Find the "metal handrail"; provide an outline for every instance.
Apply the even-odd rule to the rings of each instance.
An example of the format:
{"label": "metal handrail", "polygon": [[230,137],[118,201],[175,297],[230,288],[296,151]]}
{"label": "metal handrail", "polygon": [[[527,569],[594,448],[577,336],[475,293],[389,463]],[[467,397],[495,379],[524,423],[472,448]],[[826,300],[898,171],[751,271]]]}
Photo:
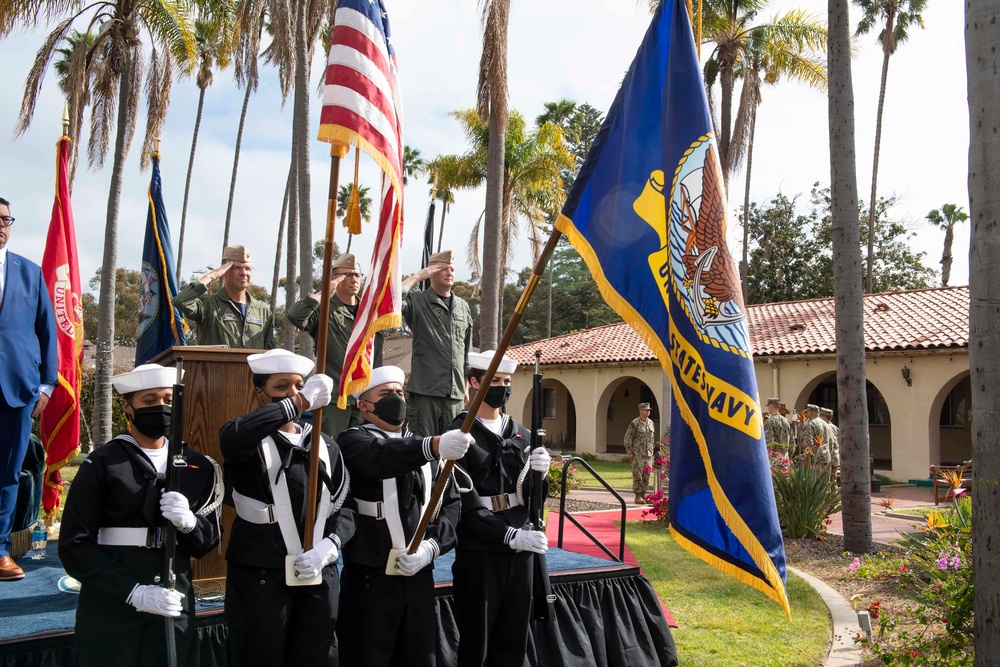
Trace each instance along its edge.
{"label": "metal handrail", "polygon": [[[560,550],[563,546],[564,518],[568,518],[577,528],[612,559],[618,562],[624,562],[626,518],[627,503],[617,491],[612,487],[582,458],[574,456],[563,462],[559,515],[558,538],[557,545]],[[576,462],[581,463],[604,488],[610,492],[621,503],[621,513],[619,555],[617,557],[602,543],[594,536],[570,513],[566,512],[565,507],[567,488],[567,477],[570,465]]]}

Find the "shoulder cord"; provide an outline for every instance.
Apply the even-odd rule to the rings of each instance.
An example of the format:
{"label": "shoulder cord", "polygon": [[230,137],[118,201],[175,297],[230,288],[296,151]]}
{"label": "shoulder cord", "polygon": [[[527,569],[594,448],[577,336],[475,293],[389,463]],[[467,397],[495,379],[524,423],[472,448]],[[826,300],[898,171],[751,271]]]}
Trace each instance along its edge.
{"label": "shoulder cord", "polygon": [[218,510],[222,503],[224,498],[224,486],[223,475],[220,466],[212,458],[205,456],[206,459],[212,464],[214,472],[214,486],[213,491],[209,498],[203,506],[194,513],[200,516],[205,516]]}
{"label": "shoulder cord", "polygon": [[[457,464],[453,467],[452,480],[456,489],[461,494],[466,494],[473,490],[474,483],[470,475]],[[459,473],[465,477],[468,481],[469,486],[465,489],[460,485],[455,473]]]}
{"label": "shoulder cord", "polygon": [[530,456],[519,474],[516,486],[516,494],[522,505],[527,506],[527,501],[524,496],[523,491],[523,485],[530,468]]}
{"label": "shoulder cord", "polygon": [[341,461],[342,478],[339,492],[335,500],[332,500],[329,515],[330,516],[340,510],[347,497],[350,485],[350,478],[349,473],[343,460],[342,454],[338,453],[340,457]]}

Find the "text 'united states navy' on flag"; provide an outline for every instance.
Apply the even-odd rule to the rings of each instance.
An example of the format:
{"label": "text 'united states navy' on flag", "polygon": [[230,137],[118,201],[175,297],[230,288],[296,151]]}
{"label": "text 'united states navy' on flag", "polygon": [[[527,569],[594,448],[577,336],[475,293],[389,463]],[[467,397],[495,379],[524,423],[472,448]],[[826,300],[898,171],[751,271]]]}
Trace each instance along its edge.
{"label": "text 'united states navy' on flag", "polygon": [[712,565],[774,598],[790,614],[785,588],[786,564],[765,444],[745,311],[738,273],[725,241],[728,212],[718,154],[694,40],[683,0],[662,2],[556,223],[586,261],[606,300],[646,341],[670,378],[674,397],[671,424],[669,514],[671,533],[683,547]]}
{"label": "text 'united states navy' on flag", "polygon": [[357,145],[378,163],[383,172],[379,221],[368,279],[363,289],[340,380],[338,406],[345,409],[347,396],[366,387],[370,376],[375,332],[401,325],[401,282],[399,268],[399,250],[403,226],[402,177],[403,148],[402,129],[402,107],[399,95],[398,72],[386,10],[382,0],[340,0],[336,13],[324,88],[319,139],[334,144],[333,153],[343,155],[349,145]]}

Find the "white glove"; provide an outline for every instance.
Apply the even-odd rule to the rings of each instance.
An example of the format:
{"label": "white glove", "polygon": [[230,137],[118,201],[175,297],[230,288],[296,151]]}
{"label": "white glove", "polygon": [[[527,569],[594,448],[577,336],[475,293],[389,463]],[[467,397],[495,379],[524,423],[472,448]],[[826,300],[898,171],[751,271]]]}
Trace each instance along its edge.
{"label": "white glove", "polygon": [[127,602],[141,612],[167,617],[180,617],[182,610],[183,595],[178,591],[151,585],[141,585],[137,584],[131,592]]}
{"label": "white glove", "polygon": [[336,562],[339,556],[339,552],[334,542],[329,538],[324,538],[311,549],[298,555],[295,562],[295,571],[298,578],[307,580],[315,577],[326,566]]}
{"label": "white glove", "polygon": [[548,474],[551,461],[551,457],[544,447],[539,447],[532,451],[529,457],[529,464],[531,471],[540,472],[544,475]]}
{"label": "white glove", "polygon": [[160,503],[160,508],[162,516],[173,524],[177,529],[183,533],[191,532],[196,527],[196,518],[190,508],[188,499],[182,494],[178,492],[166,492],[161,496]]}
{"label": "white glove", "polygon": [[509,546],[514,550],[519,552],[524,551],[528,551],[539,554],[544,554],[548,548],[548,540],[546,534],[540,531],[524,529],[518,529],[509,542]]}
{"label": "white glove", "polygon": [[308,402],[310,411],[323,407],[329,404],[332,398],[333,382],[329,376],[322,374],[317,374],[312,376],[306,381],[304,386],[300,393]]}
{"label": "white glove", "polygon": [[432,562],[435,553],[434,548],[428,540],[422,540],[418,546],[416,552],[412,554],[405,552],[397,557],[396,568],[403,576],[412,576]]}
{"label": "white glove", "polygon": [[446,432],[440,436],[438,449],[441,459],[446,460],[457,460],[462,458],[467,451],[473,440],[471,435],[458,429],[454,429]]}

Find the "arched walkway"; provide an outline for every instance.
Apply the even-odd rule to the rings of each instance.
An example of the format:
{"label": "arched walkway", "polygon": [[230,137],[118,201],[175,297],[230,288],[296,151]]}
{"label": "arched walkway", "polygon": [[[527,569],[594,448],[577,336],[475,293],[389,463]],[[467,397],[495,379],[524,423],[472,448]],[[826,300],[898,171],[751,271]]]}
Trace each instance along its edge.
{"label": "arched walkway", "polygon": [[965,371],[957,375],[944,384],[932,403],[928,428],[929,436],[930,458],[933,465],[958,465],[972,458],[971,425],[971,381],[969,372]]}
{"label": "arched walkway", "polygon": [[[564,383],[554,379],[543,378],[543,414],[542,427],[546,432],[545,445],[550,448],[565,452],[576,451],[577,423],[575,402],[571,393]],[[521,414],[524,416],[523,424],[526,428],[530,426],[532,404],[534,388],[528,390]]]}
{"label": "arched walkway", "polygon": [[654,421],[656,432],[659,433],[660,413],[658,396],[644,381],[632,376],[621,376],[613,380],[605,387],[598,401],[595,420],[597,453],[624,453],[624,435],[631,421],[638,416],[638,404],[645,402],[650,403],[651,413],[650,418]]}
{"label": "arched walkway", "polygon": [[[870,380],[866,380],[870,450],[876,467],[882,469],[892,469],[892,437],[890,413],[884,396]],[[804,396],[796,405],[796,409],[802,409],[806,403],[810,403],[833,410],[833,423],[839,424],[837,384],[835,373],[827,373],[820,376],[803,391]]]}

